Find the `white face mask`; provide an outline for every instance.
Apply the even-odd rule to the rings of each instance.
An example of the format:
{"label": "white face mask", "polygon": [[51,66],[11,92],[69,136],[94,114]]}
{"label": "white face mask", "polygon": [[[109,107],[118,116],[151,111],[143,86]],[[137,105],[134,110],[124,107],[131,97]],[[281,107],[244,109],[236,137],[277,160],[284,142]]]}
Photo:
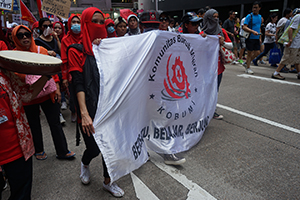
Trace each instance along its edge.
{"label": "white face mask", "polygon": [[33,32],[33,38],[35,39],[39,37],[39,33],[38,33],[37,29],[34,29]]}
{"label": "white face mask", "polygon": [[51,34],[53,30],[51,29],[53,28],[47,27],[48,28],[43,31],[43,35],[46,37]]}

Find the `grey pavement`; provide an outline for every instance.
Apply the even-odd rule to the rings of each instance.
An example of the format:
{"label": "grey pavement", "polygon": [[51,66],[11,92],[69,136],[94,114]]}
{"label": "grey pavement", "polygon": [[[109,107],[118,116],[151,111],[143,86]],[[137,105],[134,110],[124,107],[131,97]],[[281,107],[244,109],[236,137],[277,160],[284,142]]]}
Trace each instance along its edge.
{"label": "grey pavement", "polygon": [[[298,83],[299,85],[292,85],[251,78],[246,78],[238,76],[244,73],[244,68],[240,65],[227,65],[220,88],[218,104],[222,105],[294,128],[299,131],[299,133],[290,131],[220,108],[216,111],[224,116],[224,120],[212,120],[199,143],[188,151],[183,153],[187,161],[181,166],[170,168],[176,173],[182,175],[205,190],[216,199],[244,200],[261,199],[300,199],[300,121],[299,110],[300,94],[300,83],[295,74],[281,74],[286,77],[285,82]],[[33,160],[34,174],[32,192],[32,199],[66,200],[101,199],[113,199],[114,197],[102,189],[102,164],[100,155],[92,161],[91,166],[92,179],[90,184],[86,186],[81,184],[79,177],[80,169],[80,160],[85,147],[83,141],[78,148],[75,144],[75,124],[70,122],[70,111],[62,111],[67,121],[64,129],[69,145],[69,149],[76,152],[76,159],[69,161],[55,159],[55,152],[49,128],[43,115],[42,119],[45,150],[49,158],[44,161]],[[183,182],[174,178],[158,167],[151,157],[149,161],[139,169],[133,172],[158,199],[190,199],[189,190]],[[138,199],[132,177],[128,175],[117,181],[118,185],[124,189],[125,193],[123,199]],[[267,65],[261,65],[252,68],[256,77],[270,78],[275,69]],[[9,195],[9,189],[3,192],[3,199],[7,199]],[[153,199],[146,194],[139,199]]]}

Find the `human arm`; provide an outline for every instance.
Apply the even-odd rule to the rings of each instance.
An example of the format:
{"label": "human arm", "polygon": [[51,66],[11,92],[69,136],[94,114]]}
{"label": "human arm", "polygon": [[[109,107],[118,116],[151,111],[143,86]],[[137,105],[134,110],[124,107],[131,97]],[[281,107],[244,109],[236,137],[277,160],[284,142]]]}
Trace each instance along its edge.
{"label": "human arm", "polygon": [[72,75],[72,79],[76,94],[79,106],[80,115],[81,115],[82,124],[83,132],[89,136],[94,133],[93,121],[92,120],[87,109],[86,103],[85,92],[83,84],[83,76],[82,72],[76,71],[72,71],[71,74]]}
{"label": "human arm", "polygon": [[38,79],[35,83],[31,85],[32,91],[33,89],[31,100],[33,100],[41,91],[46,83],[49,79],[49,78],[53,78],[50,76],[51,77],[47,76],[44,75]]}
{"label": "human arm", "polygon": [[59,38],[56,32],[54,31],[53,30],[52,35],[57,42],[57,43],[59,50],[60,52],[61,50],[61,43]]}
{"label": "human arm", "polygon": [[288,45],[287,43],[286,47],[290,47],[292,43],[293,39],[292,37],[293,31],[294,30],[290,27],[288,30],[288,34],[289,40]]}
{"label": "human arm", "polygon": [[259,35],[257,34],[259,33],[249,28],[247,24],[244,24],[243,29],[243,30],[251,33],[255,35]]}
{"label": "human arm", "polygon": [[228,31],[229,25],[229,20],[228,19],[226,20],[225,21],[223,25],[223,28],[226,32],[227,34],[233,37],[234,37],[234,33],[230,33],[232,32]]}
{"label": "human arm", "polygon": [[220,38],[220,44],[224,46],[224,47],[228,49],[232,49],[233,47],[232,41],[230,39],[227,33],[223,28],[222,31],[222,32],[224,36],[223,39],[223,43],[221,43],[222,41]]}

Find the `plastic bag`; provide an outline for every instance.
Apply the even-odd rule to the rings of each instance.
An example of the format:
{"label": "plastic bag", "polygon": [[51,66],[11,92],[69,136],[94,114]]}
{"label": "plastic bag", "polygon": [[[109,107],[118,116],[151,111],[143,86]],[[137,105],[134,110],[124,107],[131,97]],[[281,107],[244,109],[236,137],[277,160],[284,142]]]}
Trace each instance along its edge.
{"label": "plastic bag", "polygon": [[269,62],[271,65],[280,63],[281,57],[281,52],[279,48],[275,45],[270,51]]}

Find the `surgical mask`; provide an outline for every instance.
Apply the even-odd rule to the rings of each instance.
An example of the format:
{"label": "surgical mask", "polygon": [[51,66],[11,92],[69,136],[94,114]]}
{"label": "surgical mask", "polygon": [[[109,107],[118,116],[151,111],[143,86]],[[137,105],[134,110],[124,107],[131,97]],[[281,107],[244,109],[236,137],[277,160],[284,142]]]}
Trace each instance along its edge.
{"label": "surgical mask", "polygon": [[81,31],[81,25],[79,24],[73,24],[71,27],[72,32],[75,34],[79,34]]}
{"label": "surgical mask", "polygon": [[39,30],[35,28],[33,31],[33,38],[35,39],[39,37]]}
{"label": "surgical mask", "polygon": [[112,34],[115,30],[113,26],[109,26],[107,29],[107,32],[111,34],[111,32]]}
{"label": "surgical mask", "polygon": [[43,35],[46,37],[51,34],[53,30],[51,29],[53,28],[47,27],[48,28],[43,31]]}

